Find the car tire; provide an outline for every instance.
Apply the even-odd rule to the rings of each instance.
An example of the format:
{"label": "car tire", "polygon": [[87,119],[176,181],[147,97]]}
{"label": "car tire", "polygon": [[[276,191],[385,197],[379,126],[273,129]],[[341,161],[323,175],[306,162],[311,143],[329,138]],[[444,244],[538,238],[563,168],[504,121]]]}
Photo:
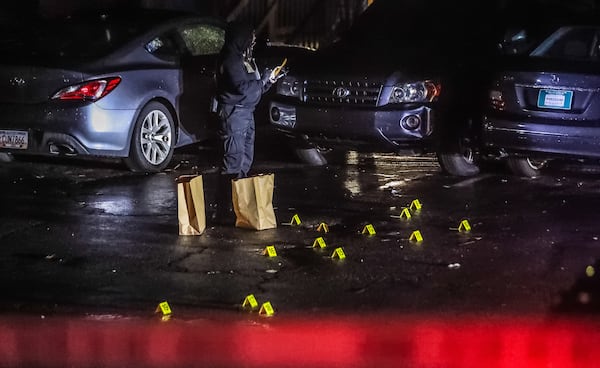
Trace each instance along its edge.
{"label": "car tire", "polygon": [[297,158],[302,162],[309,165],[314,166],[324,166],[328,164],[327,160],[323,153],[316,147],[300,148],[296,147],[298,148],[294,148],[294,152]]}
{"label": "car tire", "polygon": [[477,155],[474,148],[473,140],[467,138],[467,137],[464,133],[459,137],[457,136],[445,145],[443,145],[441,150],[437,154],[438,162],[443,172],[452,176],[465,177],[474,176],[480,173],[480,169],[476,161],[476,157]]}
{"label": "car tire", "polygon": [[131,139],[131,145],[129,157],[124,160],[126,165],[131,171],[152,173],[159,172],[166,168],[172,159],[176,137],[174,120],[169,110],[163,104],[156,102],[151,102],[144,107],[139,115],[135,125]]}
{"label": "car tire", "polygon": [[454,176],[465,177],[474,176],[479,174],[480,170],[478,166],[474,161],[472,157],[468,157],[461,153],[446,153],[442,152],[437,154],[438,161],[443,172],[449,175]]}
{"label": "car tire", "polygon": [[516,175],[524,177],[531,178],[539,177],[541,174],[541,169],[545,166],[545,162],[534,161],[529,158],[517,157],[509,157],[507,160],[507,164],[511,172]]}

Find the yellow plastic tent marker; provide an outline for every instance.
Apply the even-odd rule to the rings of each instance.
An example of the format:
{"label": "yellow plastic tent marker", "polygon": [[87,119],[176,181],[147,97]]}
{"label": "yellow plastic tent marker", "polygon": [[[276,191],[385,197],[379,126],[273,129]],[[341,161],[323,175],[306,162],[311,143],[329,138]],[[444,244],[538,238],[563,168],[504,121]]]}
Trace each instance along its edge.
{"label": "yellow plastic tent marker", "polygon": [[171,315],[173,312],[171,308],[167,302],[163,302],[158,304],[158,306],[154,312],[156,313],[161,312],[162,314],[162,320],[167,322],[170,318],[171,320]]}
{"label": "yellow plastic tent marker", "polygon": [[409,209],[408,208],[404,208],[401,213],[400,218],[405,219],[407,220],[411,218],[412,216]]}
{"label": "yellow plastic tent marker", "polygon": [[328,225],[326,223],[322,223],[318,226],[317,231],[320,232],[328,233],[329,231]]}
{"label": "yellow plastic tent marker", "polygon": [[264,249],[263,254],[263,255],[267,255],[270,257],[277,257],[277,253],[275,247],[273,246],[268,246]]}
{"label": "yellow plastic tent marker", "polygon": [[162,312],[163,315],[168,315],[172,314],[172,311],[167,301],[165,301],[160,303],[157,310],[161,312]]}
{"label": "yellow plastic tent marker", "polygon": [[327,247],[326,243],[323,237],[319,237],[318,239],[317,237],[313,243],[313,248],[319,247],[322,249]]}
{"label": "yellow plastic tent marker", "polygon": [[593,266],[590,265],[586,267],[586,276],[591,277],[593,277],[595,274],[595,270]]}
{"label": "yellow plastic tent marker", "polygon": [[411,241],[418,242],[422,242],[423,240],[423,238],[421,233],[418,229],[411,234],[411,235],[409,239]]}
{"label": "yellow plastic tent marker", "polygon": [[291,225],[300,225],[301,223],[301,222],[300,218],[298,214],[295,214],[292,218],[290,222]]}
{"label": "yellow plastic tent marker", "polygon": [[343,250],[344,249],[340,247],[335,249],[331,256],[332,259],[338,258],[338,259],[342,260],[346,258],[346,256]]}
{"label": "yellow plastic tent marker", "polygon": [[362,231],[362,234],[366,234],[370,236],[372,236],[376,234],[376,232],[373,225],[371,224],[369,224],[365,226]]}
{"label": "yellow plastic tent marker", "polygon": [[257,308],[258,307],[258,303],[254,295],[253,294],[249,294],[244,300],[242,304],[242,307],[245,308],[249,308],[253,310]]}
{"label": "yellow plastic tent marker", "polygon": [[274,315],[275,313],[275,312],[270,302],[266,302],[264,303],[263,303],[259,311],[259,314],[264,316],[268,316],[269,317]]}
{"label": "yellow plastic tent marker", "polygon": [[413,200],[410,206],[410,209],[414,211],[418,211],[422,209],[422,205],[419,199],[414,199],[416,200]]}
{"label": "yellow plastic tent marker", "polygon": [[470,232],[471,230],[471,226],[467,219],[463,220],[462,220],[458,228],[458,231],[461,232]]}

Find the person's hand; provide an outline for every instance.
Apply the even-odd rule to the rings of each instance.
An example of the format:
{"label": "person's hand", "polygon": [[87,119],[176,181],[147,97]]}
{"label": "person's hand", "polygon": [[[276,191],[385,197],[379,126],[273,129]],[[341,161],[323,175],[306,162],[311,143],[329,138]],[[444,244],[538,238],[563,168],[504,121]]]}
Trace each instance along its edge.
{"label": "person's hand", "polygon": [[278,71],[277,68],[270,72],[269,82],[273,84],[277,82],[277,80],[278,80],[287,74],[287,69],[285,68],[280,68],[278,73]]}
{"label": "person's hand", "polygon": [[265,68],[262,74],[261,79],[263,86],[265,86],[269,83],[273,83],[271,81],[271,77],[273,73],[273,70],[269,68]]}

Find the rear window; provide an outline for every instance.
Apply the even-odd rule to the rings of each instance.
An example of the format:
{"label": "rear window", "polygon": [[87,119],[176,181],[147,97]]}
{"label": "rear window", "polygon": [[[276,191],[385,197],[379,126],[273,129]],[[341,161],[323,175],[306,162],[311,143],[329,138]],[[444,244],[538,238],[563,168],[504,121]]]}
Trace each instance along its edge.
{"label": "rear window", "polygon": [[40,22],[34,27],[15,28],[0,35],[0,49],[4,60],[14,60],[33,59],[50,62],[59,60],[74,63],[88,61],[107,55],[138,36],[148,31],[152,23],[138,22],[117,22],[101,17],[90,19],[83,19],[60,21],[52,21]]}
{"label": "rear window", "polygon": [[597,60],[599,55],[600,39],[600,29],[597,27],[561,27],[532,51],[531,56],[567,60]]}

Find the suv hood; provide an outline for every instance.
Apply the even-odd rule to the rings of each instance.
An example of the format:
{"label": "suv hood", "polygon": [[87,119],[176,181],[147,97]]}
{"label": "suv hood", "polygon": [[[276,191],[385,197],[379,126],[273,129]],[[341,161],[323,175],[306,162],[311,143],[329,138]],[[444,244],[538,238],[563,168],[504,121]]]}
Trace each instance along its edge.
{"label": "suv hood", "polygon": [[388,45],[383,47],[376,45],[366,47],[356,46],[350,44],[338,43],[312,54],[295,60],[290,66],[290,74],[303,78],[326,78],[333,79],[340,78],[354,80],[385,80],[389,78],[408,81],[426,79],[439,79],[448,69],[449,61],[442,62],[433,50],[419,49],[414,47],[398,48],[392,48]]}

